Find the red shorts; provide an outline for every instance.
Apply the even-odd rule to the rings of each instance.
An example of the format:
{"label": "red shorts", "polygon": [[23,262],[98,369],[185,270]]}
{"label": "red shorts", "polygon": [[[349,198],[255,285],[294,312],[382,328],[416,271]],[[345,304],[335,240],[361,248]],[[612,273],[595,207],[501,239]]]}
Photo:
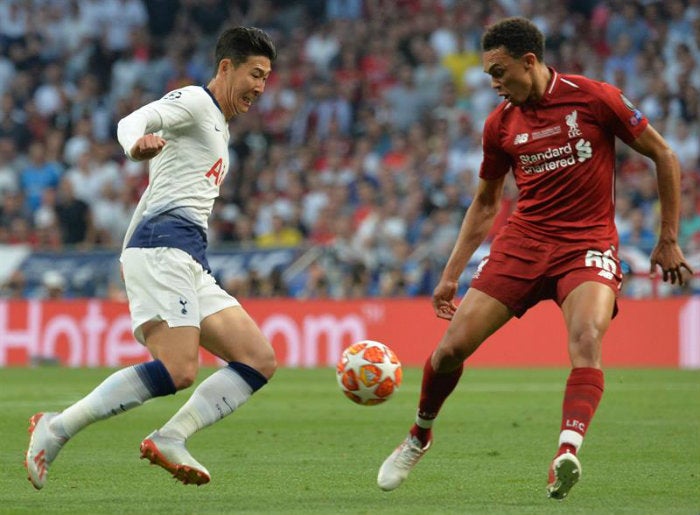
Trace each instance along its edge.
{"label": "red shorts", "polygon": [[[489,255],[483,258],[472,278],[470,286],[481,291],[498,300],[508,307],[519,318],[530,308],[542,300],[552,299],[560,306],[571,291],[584,282],[593,281],[608,285],[618,295],[622,282],[622,273],[614,242],[587,242],[575,245],[567,244],[563,245],[549,241],[542,241],[528,236],[512,226],[506,226],[492,242]],[[616,302],[613,317],[618,312]]]}

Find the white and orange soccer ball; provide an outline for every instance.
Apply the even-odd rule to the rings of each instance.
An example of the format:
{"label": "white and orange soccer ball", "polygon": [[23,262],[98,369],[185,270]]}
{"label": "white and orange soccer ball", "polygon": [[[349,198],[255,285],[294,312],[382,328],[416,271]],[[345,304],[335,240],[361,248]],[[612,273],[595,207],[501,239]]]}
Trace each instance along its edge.
{"label": "white and orange soccer ball", "polygon": [[401,385],[402,379],[402,366],[395,352],[385,344],[370,340],[363,340],[352,344],[344,350],[337,364],[336,370],[337,380],[342,391],[349,399],[358,404],[367,406],[379,404],[389,399]]}

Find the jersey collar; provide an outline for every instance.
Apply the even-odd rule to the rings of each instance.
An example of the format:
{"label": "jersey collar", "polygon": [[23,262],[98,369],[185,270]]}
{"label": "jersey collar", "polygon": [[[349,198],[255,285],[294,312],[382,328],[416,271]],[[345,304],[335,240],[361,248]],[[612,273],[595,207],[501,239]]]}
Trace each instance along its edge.
{"label": "jersey collar", "polygon": [[559,82],[559,74],[554,68],[547,66],[548,70],[550,71],[551,75],[550,79],[545,89],[543,96],[540,100],[539,104],[547,103],[554,95],[554,91]]}
{"label": "jersey collar", "polygon": [[220,105],[212,93],[205,85],[201,85],[201,86],[204,90],[210,97],[216,106],[223,115],[223,110],[222,110]]}

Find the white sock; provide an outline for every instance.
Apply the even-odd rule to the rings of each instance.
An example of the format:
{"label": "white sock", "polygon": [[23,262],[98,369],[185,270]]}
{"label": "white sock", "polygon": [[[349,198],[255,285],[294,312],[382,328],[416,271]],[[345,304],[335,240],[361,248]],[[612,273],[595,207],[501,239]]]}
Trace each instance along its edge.
{"label": "white sock", "polygon": [[181,408],[159,431],[162,436],[186,440],[197,431],[214,423],[230,414],[249,399],[253,392],[252,387],[235,371],[229,367],[225,367],[218,370],[200,384],[194,391],[189,399]]}
{"label": "white sock", "polygon": [[66,409],[53,419],[50,424],[50,429],[59,435],[69,438],[88,425],[92,423],[118,414],[140,405],[154,396],[137,372],[135,367],[128,367],[112,374],[85,397]]}
{"label": "white sock", "polygon": [[419,427],[423,429],[431,429],[433,425],[434,421],[434,419],[424,419],[417,415],[415,419],[415,424]]}
{"label": "white sock", "polygon": [[566,444],[571,445],[576,448],[576,452],[578,452],[582,445],[583,441],[583,437],[581,434],[571,430],[564,430],[560,432],[559,442],[559,446]]}

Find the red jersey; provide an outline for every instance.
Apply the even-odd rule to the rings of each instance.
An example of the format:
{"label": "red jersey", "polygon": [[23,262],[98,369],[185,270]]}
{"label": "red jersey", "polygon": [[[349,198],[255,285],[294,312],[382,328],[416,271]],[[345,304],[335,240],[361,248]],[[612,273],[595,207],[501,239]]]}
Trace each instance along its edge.
{"label": "red jersey", "polygon": [[647,120],[624,96],[620,90],[608,84],[575,75],[563,75],[550,68],[552,77],[541,100],[535,105],[514,106],[509,102],[503,102],[486,119],[483,135],[483,160],[479,176],[486,180],[499,178],[512,169],[519,192],[517,206],[508,222],[537,237],[567,242],[607,241],[617,245],[618,239],[614,218],[615,137],[629,144],[637,138],[648,124]]}

